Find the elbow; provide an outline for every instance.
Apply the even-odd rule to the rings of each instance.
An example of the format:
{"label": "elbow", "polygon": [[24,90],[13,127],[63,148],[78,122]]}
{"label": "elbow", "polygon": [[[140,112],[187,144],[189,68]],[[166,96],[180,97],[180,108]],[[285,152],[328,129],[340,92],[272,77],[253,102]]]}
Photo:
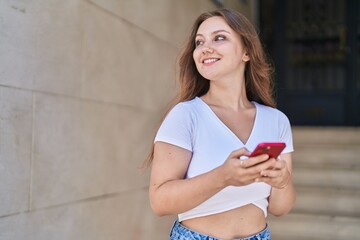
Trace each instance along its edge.
{"label": "elbow", "polygon": [[161,201],[157,201],[156,199],[152,198],[150,198],[150,206],[154,214],[160,217],[165,216],[171,214],[169,213],[168,213],[164,207],[164,204],[161,203]]}
{"label": "elbow", "polygon": [[153,213],[159,217],[165,216],[167,215],[164,210],[160,207],[159,208],[156,204],[152,203],[150,205],[153,212]]}
{"label": "elbow", "polygon": [[160,217],[165,216],[176,214],[178,213],[176,206],[176,200],[175,200],[170,197],[163,191],[156,190],[150,189],[149,194],[150,206],[154,214]]}

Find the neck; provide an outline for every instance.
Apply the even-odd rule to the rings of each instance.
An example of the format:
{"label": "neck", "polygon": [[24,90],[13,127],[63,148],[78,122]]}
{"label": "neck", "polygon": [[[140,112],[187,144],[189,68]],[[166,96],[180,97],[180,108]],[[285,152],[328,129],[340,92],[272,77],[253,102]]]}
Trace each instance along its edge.
{"label": "neck", "polygon": [[244,81],[235,81],[229,81],[228,84],[217,84],[218,81],[214,82],[211,81],[209,91],[202,98],[210,105],[216,106],[224,108],[233,110],[234,111],[238,111],[246,109],[253,107],[252,103],[248,99],[246,94],[245,83]]}

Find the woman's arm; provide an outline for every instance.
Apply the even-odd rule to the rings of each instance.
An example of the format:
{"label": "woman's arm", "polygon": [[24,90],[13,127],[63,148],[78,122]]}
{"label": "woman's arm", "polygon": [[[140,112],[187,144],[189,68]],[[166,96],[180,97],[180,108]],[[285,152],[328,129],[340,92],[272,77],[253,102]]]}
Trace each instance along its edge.
{"label": "woman's arm", "polygon": [[272,170],[266,170],[261,172],[262,177],[256,181],[262,181],[267,183],[272,186],[272,190],[269,199],[269,204],[268,209],[270,213],[276,216],[280,216],[288,213],[292,208],[295,202],[296,198],[296,194],[292,180],[292,160],[291,153],[281,154],[281,160],[278,160],[274,165]]}
{"label": "woman's arm", "polygon": [[214,170],[208,173],[189,179],[184,179],[192,154],[191,152],[182,148],[169,144],[161,142],[155,143],[154,157],[152,166],[149,191],[150,197],[150,203],[153,210],[156,214],[161,216],[171,214],[175,214],[186,211],[198,205],[219,191],[224,187],[222,182],[216,180],[219,179],[218,171]]}
{"label": "woman's arm", "polygon": [[241,163],[240,156],[245,156],[250,153],[244,148],[232,152],[224,164],[208,172],[189,179],[184,179],[191,159],[192,153],[182,148],[163,142],[155,142],[154,156],[151,173],[149,191],[151,207],[156,214],[160,216],[171,214],[176,214],[190,210],[203,202],[227,186],[232,185],[245,185],[254,182],[256,178],[260,177],[260,171],[266,169],[271,165],[271,161],[265,161],[269,156],[263,155],[248,159],[245,165],[250,167],[244,169]]}

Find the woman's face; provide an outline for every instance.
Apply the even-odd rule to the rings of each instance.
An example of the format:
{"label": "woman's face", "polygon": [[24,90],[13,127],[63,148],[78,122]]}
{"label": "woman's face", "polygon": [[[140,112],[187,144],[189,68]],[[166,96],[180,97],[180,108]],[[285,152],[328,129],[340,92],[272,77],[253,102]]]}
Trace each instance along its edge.
{"label": "woman's face", "polygon": [[237,77],[240,75],[244,75],[245,64],[249,59],[249,58],[241,42],[239,35],[234,31],[229,26],[222,17],[215,16],[204,21],[199,27],[194,41],[196,46],[193,53],[193,57],[198,71],[205,78],[211,80],[216,80],[228,77]]}

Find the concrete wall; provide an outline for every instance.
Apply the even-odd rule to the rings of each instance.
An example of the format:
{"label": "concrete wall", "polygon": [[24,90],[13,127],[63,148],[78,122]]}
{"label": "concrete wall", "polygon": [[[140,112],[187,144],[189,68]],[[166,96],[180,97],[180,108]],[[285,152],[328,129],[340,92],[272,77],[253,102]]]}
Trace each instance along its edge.
{"label": "concrete wall", "polygon": [[[216,8],[209,0],[184,0],[180,1],[158,0],[43,0],[1,0],[0,5],[0,239],[53,239],[165,239],[174,216],[159,218],[153,215],[148,205],[148,172],[142,174],[138,168],[148,153],[153,135],[164,108],[175,92],[175,69],[177,55],[195,17],[201,12]],[[248,12],[249,1],[243,1],[244,12]]]}

